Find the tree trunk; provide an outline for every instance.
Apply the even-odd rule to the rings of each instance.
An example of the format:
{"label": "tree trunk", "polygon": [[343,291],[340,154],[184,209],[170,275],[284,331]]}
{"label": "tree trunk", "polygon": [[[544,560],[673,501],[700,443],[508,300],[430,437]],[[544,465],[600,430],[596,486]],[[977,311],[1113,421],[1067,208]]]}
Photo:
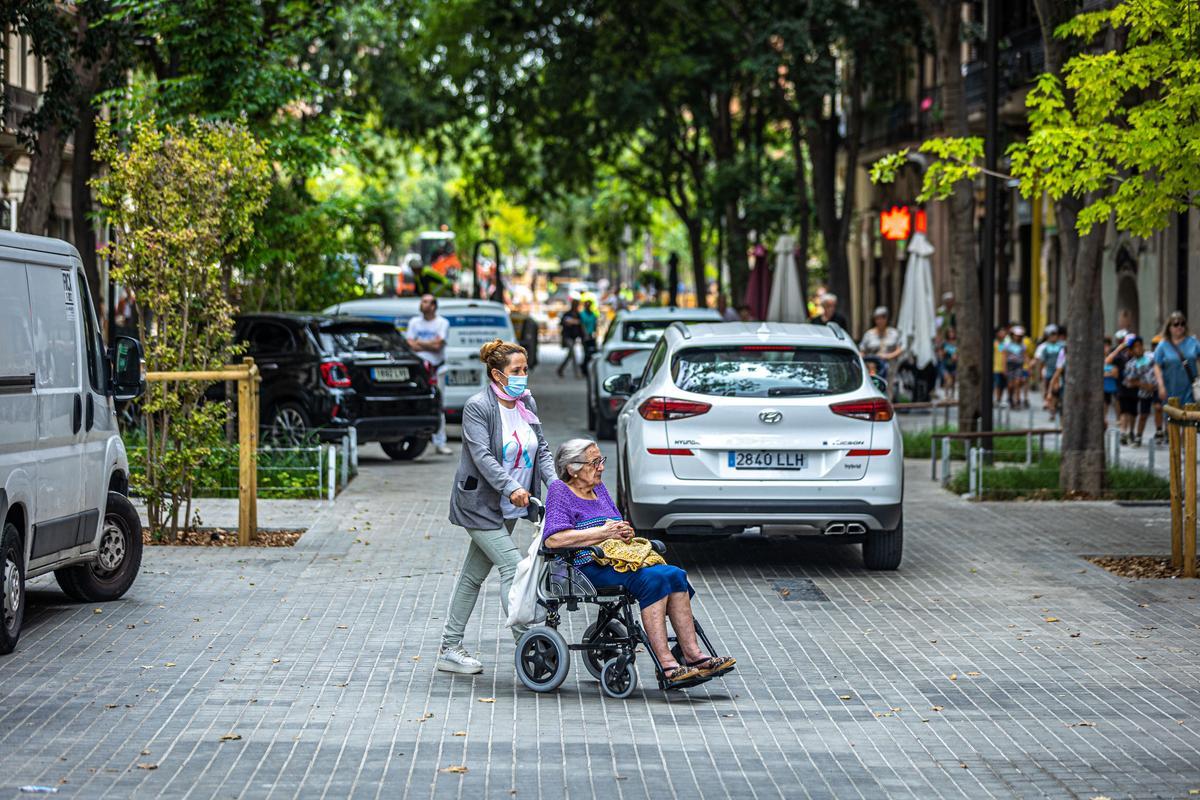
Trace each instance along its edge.
{"label": "tree trunk", "polygon": [[[802,299],[807,304],[809,296],[808,259],[811,242],[812,208],[809,196],[807,174],[803,144],[803,134],[799,115],[794,115],[791,122],[791,140],[794,163],[794,181],[796,194],[798,225],[798,240],[796,257],[799,273]],[[804,313],[807,317],[807,306]]]}
{"label": "tree trunk", "polygon": [[61,171],[63,161],[64,131],[59,124],[50,124],[38,134],[34,150],[30,155],[30,164],[27,182],[18,217],[18,231],[45,236],[52,206],[53,192]]}
{"label": "tree trunk", "polygon": [[[79,252],[92,296],[93,303],[98,309],[107,307],[107,298],[102,298],[96,250],[97,239],[92,216],[93,207],[91,189],[89,182],[95,168],[92,152],[95,141],[95,113],[90,104],[90,93],[79,104],[79,120],[75,128],[71,188],[72,224],[76,248]],[[102,327],[107,324],[107,314],[100,322]]]}
{"label": "tree trunk", "polygon": [[[981,305],[979,265],[974,228],[974,200],[972,188],[961,182],[944,205],[948,215],[950,239],[950,264],[955,296],[958,364],[957,372],[959,431],[973,430],[979,415],[981,391],[990,391],[991,364],[981,362],[983,336],[990,336],[992,320],[982,320],[978,311]],[[964,84],[961,67],[961,4],[955,0],[924,0],[920,5],[934,32],[939,63],[946,134],[952,137],[969,136]]]}
{"label": "tree trunk", "polygon": [[1103,394],[1098,385],[1103,368],[1104,354],[1103,346],[1104,324],[1101,288],[1103,246],[1107,225],[1095,225],[1087,236],[1079,237],[1075,232],[1075,223],[1083,202],[1065,198],[1055,206],[1060,228],[1059,237],[1064,262],[1067,268],[1068,294],[1067,323],[1067,365],[1065,378],[1063,428],[1061,455],[1060,488],[1065,492],[1084,497],[1098,497],[1103,491],[1105,482]]}
{"label": "tree trunk", "polygon": [[703,226],[701,220],[697,219],[686,225],[688,233],[689,248],[694,282],[696,289],[696,298],[698,307],[707,309],[707,286],[705,274],[704,246],[703,241]]}
{"label": "tree trunk", "polygon": [[838,145],[837,118],[818,118],[816,122],[808,127],[806,137],[812,162],[811,177],[813,203],[816,211],[817,223],[822,233],[827,262],[827,280],[829,288],[839,299],[839,307],[845,314],[852,307],[849,296],[849,266],[842,228],[843,220],[839,217],[837,199],[837,155]]}

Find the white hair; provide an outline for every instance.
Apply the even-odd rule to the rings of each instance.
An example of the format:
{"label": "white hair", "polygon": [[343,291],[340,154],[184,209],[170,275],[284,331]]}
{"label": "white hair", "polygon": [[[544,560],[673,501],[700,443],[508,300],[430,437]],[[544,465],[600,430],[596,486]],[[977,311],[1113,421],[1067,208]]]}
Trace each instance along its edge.
{"label": "white hair", "polygon": [[832,293],[825,293],[820,300],[821,303],[831,302],[835,303],[839,300],[836,295]]}
{"label": "white hair", "polygon": [[584,466],[583,459],[584,454],[590,447],[597,446],[595,441],[585,438],[574,438],[561,443],[556,451],[554,459],[555,472],[561,480],[568,481]]}

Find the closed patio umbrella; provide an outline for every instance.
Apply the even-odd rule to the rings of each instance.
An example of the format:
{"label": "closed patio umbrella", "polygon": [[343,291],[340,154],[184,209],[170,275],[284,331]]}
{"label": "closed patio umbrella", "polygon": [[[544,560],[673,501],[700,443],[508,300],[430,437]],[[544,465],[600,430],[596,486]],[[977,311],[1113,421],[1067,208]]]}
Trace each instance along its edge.
{"label": "closed patio umbrella", "polygon": [[757,244],[753,250],[754,264],[750,274],[747,288],[742,302],[749,307],[752,317],[756,320],[762,320],[766,319],[772,284],[772,274],[768,264],[767,249],[761,244]]}
{"label": "closed patio umbrella", "polygon": [[776,262],[767,313],[765,319],[769,321],[801,323],[807,322],[806,307],[802,293],[796,267],[795,244],[793,237],[784,235],[777,240],[775,248]]}
{"label": "closed patio umbrella", "polygon": [[935,251],[923,233],[914,234],[908,245],[909,255],[898,317],[896,323],[897,328],[904,338],[906,350],[912,355],[918,369],[923,369],[935,360],[934,339],[936,332],[936,320],[933,283],[929,256]]}

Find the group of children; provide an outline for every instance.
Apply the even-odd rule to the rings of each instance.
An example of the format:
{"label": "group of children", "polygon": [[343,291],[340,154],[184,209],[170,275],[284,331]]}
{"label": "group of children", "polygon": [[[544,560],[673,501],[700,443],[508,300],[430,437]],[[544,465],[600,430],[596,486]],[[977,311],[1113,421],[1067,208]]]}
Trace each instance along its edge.
{"label": "group of children", "polygon": [[1141,446],[1145,429],[1152,413],[1156,421],[1155,443],[1161,444],[1165,442],[1162,407],[1155,370],[1155,362],[1143,339],[1135,333],[1123,329],[1116,332],[1115,337],[1105,337],[1104,395],[1106,425],[1110,406],[1116,404],[1122,445]]}

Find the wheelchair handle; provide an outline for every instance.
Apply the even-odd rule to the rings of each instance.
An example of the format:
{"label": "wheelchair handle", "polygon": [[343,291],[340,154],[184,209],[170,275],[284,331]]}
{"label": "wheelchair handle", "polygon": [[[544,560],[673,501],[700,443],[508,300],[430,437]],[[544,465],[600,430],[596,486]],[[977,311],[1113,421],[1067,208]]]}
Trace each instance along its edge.
{"label": "wheelchair handle", "polygon": [[539,524],[544,519],[545,513],[545,506],[543,502],[536,497],[531,495],[528,501],[527,519],[534,524]]}

